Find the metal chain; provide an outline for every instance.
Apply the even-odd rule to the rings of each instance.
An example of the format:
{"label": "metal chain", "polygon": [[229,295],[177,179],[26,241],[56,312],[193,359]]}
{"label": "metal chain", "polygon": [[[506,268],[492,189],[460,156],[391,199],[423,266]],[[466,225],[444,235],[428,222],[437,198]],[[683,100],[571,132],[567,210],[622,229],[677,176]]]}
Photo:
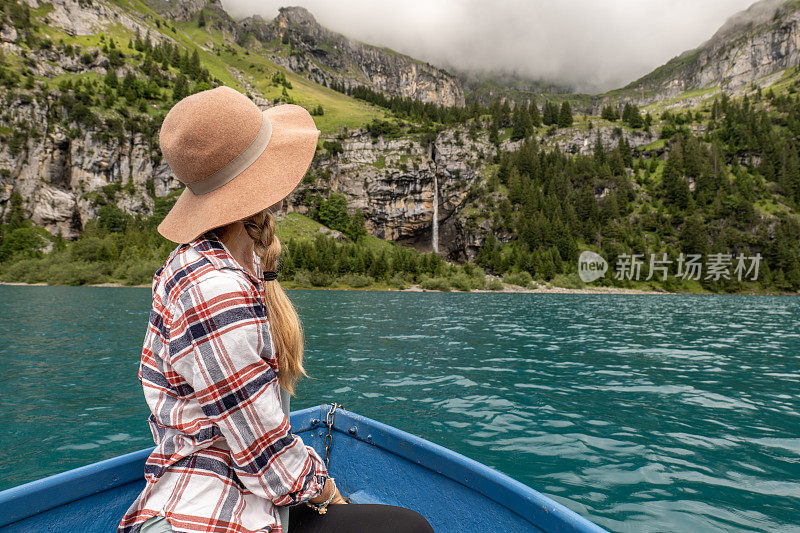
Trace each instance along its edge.
{"label": "metal chain", "polygon": [[327,434],[325,438],[324,453],[324,458],[327,470],[329,467],[329,459],[330,449],[332,445],[332,428],[336,409],[344,407],[340,404],[332,403],[329,412],[327,413],[325,423],[327,427]]}
{"label": "metal chain", "polygon": [[[329,470],[330,449],[332,445],[332,431],[335,414],[337,408],[343,408],[343,406],[334,402],[327,413],[325,423],[327,427],[327,434],[325,438],[324,453],[324,459],[326,466],[326,470]],[[350,496],[344,497],[344,499],[348,504],[352,503]]]}

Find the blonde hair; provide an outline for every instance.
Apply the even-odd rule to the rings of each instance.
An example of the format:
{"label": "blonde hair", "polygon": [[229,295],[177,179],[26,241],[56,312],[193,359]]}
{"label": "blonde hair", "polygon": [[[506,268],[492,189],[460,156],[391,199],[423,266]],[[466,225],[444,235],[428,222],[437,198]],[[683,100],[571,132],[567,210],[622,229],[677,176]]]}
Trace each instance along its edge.
{"label": "blonde hair", "polygon": [[[277,280],[265,281],[264,292],[268,319],[279,368],[279,383],[294,396],[296,382],[303,376],[308,376],[302,364],[304,344],[302,325],[293,305]],[[255,254],[260,258],[261,266],[264,271],[277,271],[282,246],[275,232],[275,220],[269,210],[265,210],[243,220],[246,232],[253,241]]]}

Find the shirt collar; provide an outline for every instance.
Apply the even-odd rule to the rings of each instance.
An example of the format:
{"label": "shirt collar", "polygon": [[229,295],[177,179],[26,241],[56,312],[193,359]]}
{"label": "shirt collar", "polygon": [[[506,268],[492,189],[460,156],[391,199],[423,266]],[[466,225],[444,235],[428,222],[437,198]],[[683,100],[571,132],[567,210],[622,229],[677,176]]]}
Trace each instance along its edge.
{"label": "shirt collar", "polygon": [[256,276],[242,266],[232,255],[228,249],[218,236],[212,229],[207,232],[188,244],[211,263],[214,268],[219,269],[227,268],[241,271],[257,284],[263,283],[263,271],[258,257],[253,253],[253,268]]}

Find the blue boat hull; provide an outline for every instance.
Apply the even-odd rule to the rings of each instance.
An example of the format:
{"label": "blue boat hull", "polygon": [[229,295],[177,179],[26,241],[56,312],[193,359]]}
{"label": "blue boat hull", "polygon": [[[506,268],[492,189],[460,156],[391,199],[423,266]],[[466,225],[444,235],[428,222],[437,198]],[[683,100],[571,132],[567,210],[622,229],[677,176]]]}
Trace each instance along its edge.
{"label": "blue boat hull", "polygon": [[[484,531],[521,532],[600,532],[604,530],[562,505],[505,475],[453,451],[387,425],[342,409],[336,409],[330,455],[330,470],[343,494],[349,495],[354,503],[381,503],[406,507],[417,511],[427,518],[437,533]],[[144,462],[153,448],[149,448],[79,468],[0,492],[0,532],[114,532],[121,517],[144,486],[143,472]],[[330,406],[326,404],[294,412],[291,416],[292,431],[322,454],[327,429],[323,422]]]}

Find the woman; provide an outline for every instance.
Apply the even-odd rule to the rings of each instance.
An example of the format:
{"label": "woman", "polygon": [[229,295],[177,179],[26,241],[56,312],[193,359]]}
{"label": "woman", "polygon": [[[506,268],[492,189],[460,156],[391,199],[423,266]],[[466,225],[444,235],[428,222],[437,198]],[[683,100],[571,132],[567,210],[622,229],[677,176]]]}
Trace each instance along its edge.
{"label": "woman", "polygon": [[291,432],[287,403],[300,376],[305,376],[301,327],[295,310],[275,278],[281,248],[272,214],[301,180],[312,160],[319,133],[308,111],[297,105],[279,105],[262,113],[248,98],[231,88],[221,87],[193,94],[177,103],[165,117],[160,133],[160,150],[175,176],[186,188],[157,230],[179,245],[154,275],[152,308],[138,372],[151,413],[149,421],[156,446],[145,466],[146,485],[120,522],[118,532],[211,531],[219,533],[341,531],[432,532],[430,525],[419,513],[396,506],[346,503],[316,451]]}

